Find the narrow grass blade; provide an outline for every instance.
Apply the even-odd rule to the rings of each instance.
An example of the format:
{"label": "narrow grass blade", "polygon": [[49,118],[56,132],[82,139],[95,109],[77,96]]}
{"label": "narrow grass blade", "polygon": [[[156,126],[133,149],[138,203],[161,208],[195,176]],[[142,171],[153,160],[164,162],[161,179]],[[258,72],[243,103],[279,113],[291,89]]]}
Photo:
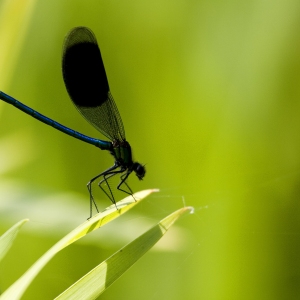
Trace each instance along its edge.
{"label": "narrow grass blade", "polygon": [[12,245],[15,238],[23,224],[27,222],[28,220],[29,219],[25,219],[20,221],[13,226],[0,237],[0,262],[2,259],[8,251],[9,249]]}
{"label": "narrow grass blade", "polygon": [[99,213],[79,226],[63,238],[50,249],[26,272],[12,285],[2,294],[0,298],[1,300],[6,299],[10,300],[19,299],[23,294],[32,281],[44,266],[61,250],[72,243],[79,239],[83,237],[87,234],[99,228],[113,220],[121,215],[133,207],[141,201],[141,200],[157,190],[152,189],[138,192],[133,195],[135,197],[129,196],[118,202],[117,203],[118,210],[114,204],[110,206],[102,212]]}
{"label": "narrow grass blade", "polygon": [[83,300],[88,299],[95,299],[103,292],[127,270],[139,259],[156,244],[176,220],[184,214],[193,211],[193,207],[184,207],[174,212],[162,220],[156,225],[135,240],[124,247],[107,259],[80,279],[56,298],[56,300],[71,299],[75,300],[79,299]]}

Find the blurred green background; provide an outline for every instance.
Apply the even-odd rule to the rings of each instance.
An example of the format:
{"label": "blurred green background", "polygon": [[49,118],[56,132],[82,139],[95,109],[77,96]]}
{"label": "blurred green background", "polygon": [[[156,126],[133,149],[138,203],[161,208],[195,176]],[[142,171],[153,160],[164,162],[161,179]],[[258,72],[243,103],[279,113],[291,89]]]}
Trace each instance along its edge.
{"label": "blurred green background", "polygon": [[[165,236],[160,244],[132,267],[124,276],[102,295],[101,299],[300,299],[300,133],[300,0],[255,1],[182,1],[153,0],[149,1],[68,1],[0,0],[0,89],[45,115],[84,134],[98,138],[104,138],[79,115],[69,99],[61,76],[61,55],[64,36],[74,26],[87,26],[93,30],[100,45],[112,93],[120,111],[136,160],[146,164],[147,174],[141,183],[133,174],[129,181],[133,191],[159,187],[161,192],[150,197],[127,215],[63,251],[43,270],[26,293],[24,299],[52,299],[92,268],[164,216],[186,204],[195,207],[195,213],[184,218]],[[88,194],[85,186],[88,180],[113,164],[110,154],[67,136],[37,121],[5,103],[0,104],[0,224],[1,233],[21,219],[28,217],[31,222],[25,225],[10,252],[1,263],[0,290],[4,290],[63,235],[86,219],[89,213]],[[95,195],[102,210],[110,203],[95,186]],[[116,193],[119,200],[124,195]]]}

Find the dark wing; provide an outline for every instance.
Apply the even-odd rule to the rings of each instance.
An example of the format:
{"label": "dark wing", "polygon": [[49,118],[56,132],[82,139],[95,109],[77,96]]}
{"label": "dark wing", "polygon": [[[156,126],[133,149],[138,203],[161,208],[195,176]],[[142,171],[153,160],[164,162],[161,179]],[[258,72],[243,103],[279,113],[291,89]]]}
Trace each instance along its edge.
{"label": "dark wing", "polygon": [[121,117],[109,89],[109,86],[99,47],[96,38],[91,30],[85,27],[75,27],[66,36],[63,48],[62,69],[65,85],[71,99],[83,117],[105,136],[111,140],[125,140],[125,133]]}

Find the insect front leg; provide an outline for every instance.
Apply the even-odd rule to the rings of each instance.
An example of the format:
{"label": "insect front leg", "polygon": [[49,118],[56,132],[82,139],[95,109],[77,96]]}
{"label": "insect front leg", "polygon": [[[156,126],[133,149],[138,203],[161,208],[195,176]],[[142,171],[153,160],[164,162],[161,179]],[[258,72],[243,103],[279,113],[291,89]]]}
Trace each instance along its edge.
{"label": "insect front leg", "polygon": [[[128,171],[128,172],[120,176],[121,182],[118,184],[117,189],[127,194],[132,196],[134,199],[136,202],[136,200],[133,196],[133,193],[131,189],[127,183],[126,181],[128,177],[131,173],[131,171]],[[121,185],[124,184],[125,184],[128,189],[130,192],[127,191],[123,189],[121,189]]]}

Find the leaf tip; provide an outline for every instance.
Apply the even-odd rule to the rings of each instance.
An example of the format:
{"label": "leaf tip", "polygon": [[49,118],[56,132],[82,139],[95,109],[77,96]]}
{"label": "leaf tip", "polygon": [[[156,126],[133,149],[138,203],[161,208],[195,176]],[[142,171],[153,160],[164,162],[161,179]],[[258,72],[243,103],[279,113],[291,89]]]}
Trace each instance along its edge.
{"label": "leaf tip", "polygon": [[191,206],[186,207],[187,211],[188,209],[190,214],[194,214],[195,208]]}

